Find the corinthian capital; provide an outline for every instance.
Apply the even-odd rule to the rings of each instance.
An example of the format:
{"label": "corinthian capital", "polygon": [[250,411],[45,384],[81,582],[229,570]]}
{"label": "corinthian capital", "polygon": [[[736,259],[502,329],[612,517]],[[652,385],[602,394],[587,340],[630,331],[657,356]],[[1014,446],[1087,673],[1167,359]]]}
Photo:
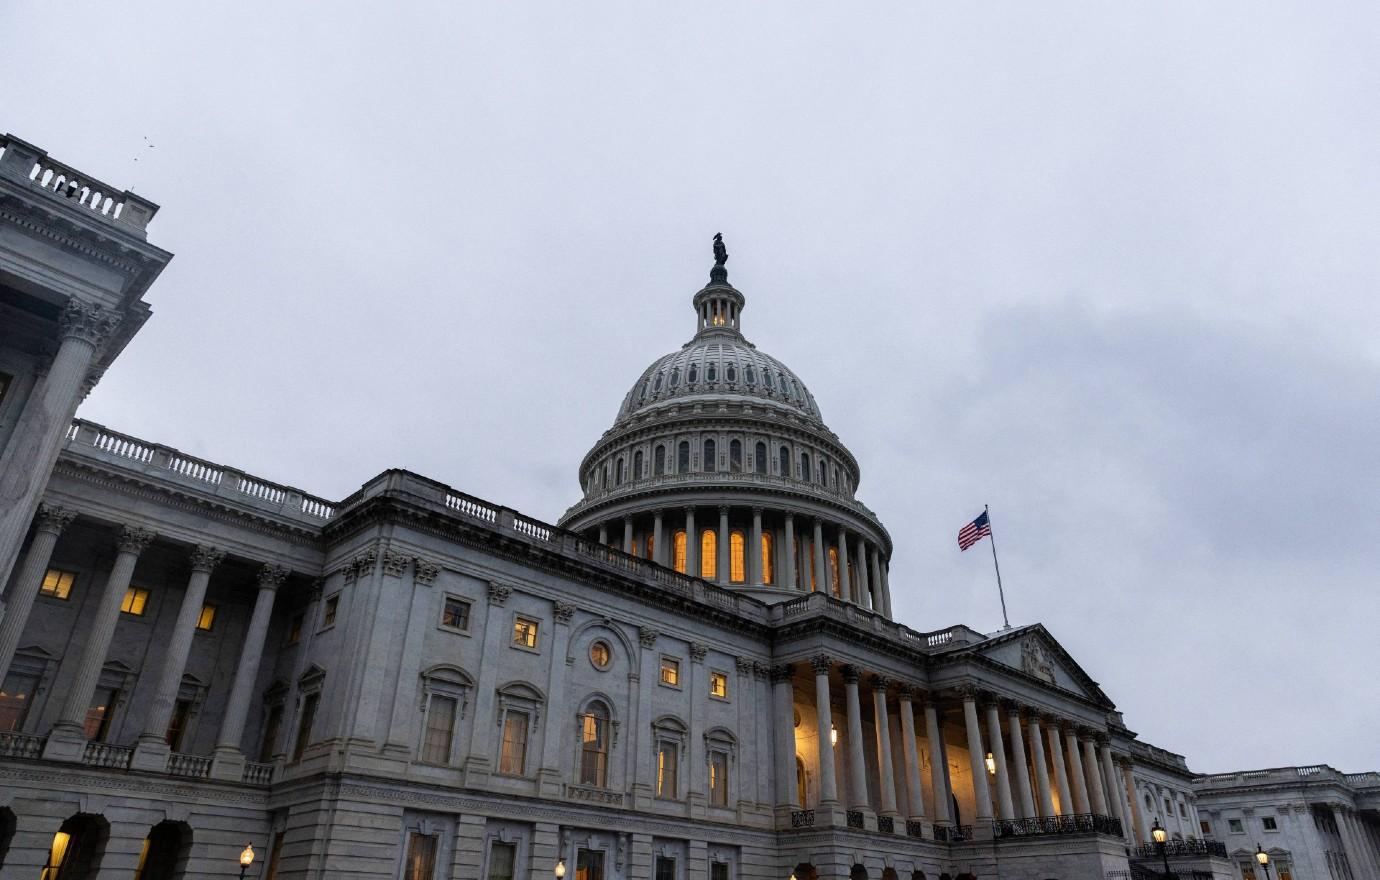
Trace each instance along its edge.
{"label": "corinthian capital", "polygon": [[118,550],[123,553],[131,553],[138,556],[156,536],[152,531],[134,526],[125,526],[117,543]]}
{"label": "corinthian capital", "polygon": [[197,545],[193,550],[190,557],[192,570],[197,571],[211,572],[223,559],[226,554],[222,549],[206,545]]}
{"label": "corinthian capital", "polygon": [[260,570],[258,577],[258,584],[261,589],[277,590],[289,574],[289,569],[275,564],[265,564]]}
{"label": "corinthian capital", "polygon": [[41,504],[36,517],[36,530],[59,535],[75,517],[77,513],[55,505]]}
{"label": "corinthian capital", "polygon": [[822,674],[828,674],[833,664],[833,660],[830,656],[821,654],[810,658],[810,663],[817,675]]}
{"label": "corinthian capital", "polygon": [[59,316],[60,335],[64,339],[74,338],[87,342],[97,349],[103,346],[121,320],[119,315],[96,305],[83,304],[69,298]]}

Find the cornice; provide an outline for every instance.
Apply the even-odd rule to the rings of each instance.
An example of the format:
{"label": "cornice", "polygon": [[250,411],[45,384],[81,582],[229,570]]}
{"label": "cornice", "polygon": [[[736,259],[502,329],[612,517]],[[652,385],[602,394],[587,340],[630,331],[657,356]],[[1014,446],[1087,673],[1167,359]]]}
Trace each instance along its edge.
{"label": "cornice", "polygon": [[[17,204],[19,209],[0,208],[0,221],[8,221],[32,234],[46,238],[62,248],[107,264],[130,276],[138,276],[144,269],[141,263],[155,262],[156,256],[141,252],[144,248],[155,252],[167,261],[172,255],[144,242],[124,242],[117,240],[120,233],[112,229],[108,236],[54,210],[23,199],[19,194],[0,189],[0,202]],[[138,262],[130,260],[128,256],[134,256]]]}
{"label": "cornice", "polygon": [[101,794],[107,791],[147,796],[152,800],[186,799],[190,801],[212,800],[223,803],[239,804],[266,809],[269,793],[263,789],[231,783],[197,780],[175,781],[165,776],[143,776],[125,771],[104,772],[83,767],[63,766],[44,763],[7,764],[0,760],[0,780],[5,780],[9,789],[18,790],[21,782],[31,783],[49,799],[58,800],[65,786],[70,786],[74,794]]}

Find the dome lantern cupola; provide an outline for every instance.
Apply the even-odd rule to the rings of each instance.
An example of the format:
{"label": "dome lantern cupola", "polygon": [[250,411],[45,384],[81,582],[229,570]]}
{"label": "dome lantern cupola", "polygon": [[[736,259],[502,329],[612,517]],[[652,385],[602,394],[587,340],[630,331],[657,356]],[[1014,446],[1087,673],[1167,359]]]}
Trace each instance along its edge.
{"label": "dome lantern cupola", "polygon": [[715,263],[710,273],[710,283],[695,294],[692,303],[697,315],[697,336],[708,333],[725,333],[741,337],[740,315],[745,303],[745,297],[728,282],[726,266],[728,255],[720,232],[714,236]]}

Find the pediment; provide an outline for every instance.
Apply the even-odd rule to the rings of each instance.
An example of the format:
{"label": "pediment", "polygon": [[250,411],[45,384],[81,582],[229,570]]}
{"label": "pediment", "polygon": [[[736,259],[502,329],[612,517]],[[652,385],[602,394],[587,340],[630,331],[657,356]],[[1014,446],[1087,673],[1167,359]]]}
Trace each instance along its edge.
{"label": "pediment", "polygon": [[1098,685],[1048,632],[1042,625],[1036,624],[1000,634],[974,646],[975,651],[990,660],[1011,668],[1044,683],[1111,707],[1111,701]]}

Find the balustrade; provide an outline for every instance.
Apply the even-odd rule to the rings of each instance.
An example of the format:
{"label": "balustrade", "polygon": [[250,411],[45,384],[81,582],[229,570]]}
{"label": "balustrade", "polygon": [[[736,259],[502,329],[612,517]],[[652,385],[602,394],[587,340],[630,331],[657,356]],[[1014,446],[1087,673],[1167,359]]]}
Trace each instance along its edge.
{"label": "balustrade", "polygon": [[209,757],[205,757],[178,753],[173,752],[168,756],[167,771],[170,775],[175,776],[193,778],[208,778],[213,760]]}
{"label": "balustrade", "polygon": [[15,732],[0,733],[0,757],[15,758],[36,759],[40,757],[46,737],[39,735],[34,735]]}
{"label": "balustrade", "polygon": [[82,759],[83,765],[95,767],[124,770],[128,769],[134,752],[133,747],[123,747],[100,742],[88,742],[85,747]]}
{"label": "balustrade", "polygon": [[1162,853],[1170,857],[1191,856],[1210,856],[1227,857],[1227,846],[1220,841],[1194,838],[1182,840],[1170,840],[1162,844],[1145,844],[1135,848],[1136,857],[1147,858],[1159,858]]}
{"label": "balustrade", "polygon": [[994,837],[1000,839],[1012,837],[1098,833],[1118,837],[1123,836],[1121,822],[1112,816],[1086,813],[1056,816],[993,821]]}
{"label": "balustrade", "polygon": [[270,763],[247,762],[244,767],[242,781],[247,784],[266,785],[271,783],[274,773],[274,765]]}

